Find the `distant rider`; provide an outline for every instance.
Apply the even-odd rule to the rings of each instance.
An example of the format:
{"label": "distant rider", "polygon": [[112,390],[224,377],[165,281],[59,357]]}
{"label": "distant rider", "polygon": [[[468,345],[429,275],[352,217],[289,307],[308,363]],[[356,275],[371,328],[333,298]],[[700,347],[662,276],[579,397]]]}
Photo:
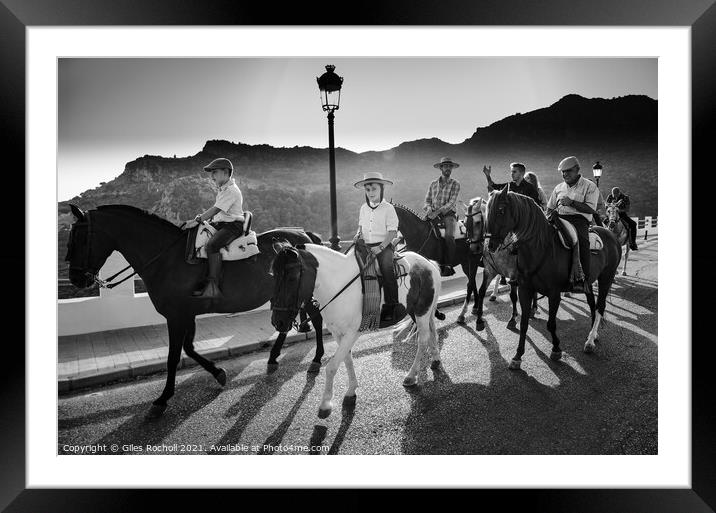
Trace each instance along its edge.
{"label": "distant rider", "polygon": [[452,169],[459,167],[458,163],[454,162],[448,157],[444,157],[433,166],[441,170],[441,176],[430,184],[425,199],[424,206],[428,219],[432,220],[437,218],[443,220],[445,225],[445,241],[447,250],[441,270],[441,276],[449,276],[454,274],[453,265],[455,258],[455,242],[454,235],[456,223],[456,204],[460,188],[460,183],[451,177]]}
{"label": "distant rider", "polygon": [[633,252],[638,250],[636,242],[637,223],[627,214],[630,208],[630,200],[629,196],[621,192],[621,191],[618,187],[614,187],[611,192],[606,201],[607,204],[615,204],[619,211],[619,215],[621,220],[628,225],[630,232],[630,248]]}

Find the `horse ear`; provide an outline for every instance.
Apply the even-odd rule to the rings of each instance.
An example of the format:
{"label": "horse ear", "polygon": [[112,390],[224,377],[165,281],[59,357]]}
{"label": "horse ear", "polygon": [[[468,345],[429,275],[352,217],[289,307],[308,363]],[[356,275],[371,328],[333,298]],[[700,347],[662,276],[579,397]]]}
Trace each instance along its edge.
{"label": "horse ear", "polygon": [[272,247],[275,254],[278,254],[281,250],[283,246],[282,243],[277,240],[274,240],[272,243]]}
{"label": "horse ear", "polygon": [[85,219],[85,213],[77,206],[73,204],[70,204],[71,211],[75,218],[79,221],[84,221]]}

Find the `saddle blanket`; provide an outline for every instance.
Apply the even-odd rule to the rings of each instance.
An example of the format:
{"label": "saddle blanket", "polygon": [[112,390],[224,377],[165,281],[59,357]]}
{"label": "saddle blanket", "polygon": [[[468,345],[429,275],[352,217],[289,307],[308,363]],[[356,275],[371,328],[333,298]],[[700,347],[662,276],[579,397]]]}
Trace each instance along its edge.
{"label": "saddle blanket", "polygon": [[[361,273],[361,282],[363,294],[363,303],[361,323],[359,327],[359,332],[375,330],[379,328],[381,309],[383,303],[381,291],[382,287],[382,275],[376,258],[372,262],[366,266],[365,262],[370,254],[362,255],[360,251],[355,251],[355,257]],[[407,275],[405,268],[400,262],[403,257],[394,257],[393,264],[394,275],[399,279]]]}
{"label": "saddle blanket", "polygon": [[[572,245],[577,243],[577,233],[573,224],[563,219],[561,221],[564,225],[569,233],[571,238],[571,243],[567,244],[561,231],[557,231],[562,244],[566,249],[570,249]],[[595,232],[589,231],[589,244],[591,252],[597,252],[603,249],[603,242],[600,236]]]}

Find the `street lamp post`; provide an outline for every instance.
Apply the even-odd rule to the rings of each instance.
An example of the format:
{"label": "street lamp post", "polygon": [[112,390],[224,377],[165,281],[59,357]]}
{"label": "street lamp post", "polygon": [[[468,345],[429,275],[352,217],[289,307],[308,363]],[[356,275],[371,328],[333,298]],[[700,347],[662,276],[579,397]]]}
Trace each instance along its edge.
{"label": "street lamp post", "polygon": [[331,235],[330,239],[332,249],[336,250],[340,250],[337,222],[336,191],[335,168],[334,129],[334,111],[338,110],[340,102],[340,95],[343,79],[334,72],[336,66],[332,65],[325,65],[326,72],[317,79],[320,92],[323,111],[328,113],[329,153],[330,202],[331,230]]}
{"label": "street lamp post", "polygon": [[597,161],[592,168],[597,187],[599,187],[599,181],[602,174],[603,167],[602,166],[599,161]]}

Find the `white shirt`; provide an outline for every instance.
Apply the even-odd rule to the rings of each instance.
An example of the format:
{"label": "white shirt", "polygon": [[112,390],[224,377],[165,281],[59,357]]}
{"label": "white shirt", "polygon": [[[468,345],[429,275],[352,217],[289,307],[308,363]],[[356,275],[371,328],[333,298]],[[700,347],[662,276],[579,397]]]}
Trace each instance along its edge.
{"label": "white shirt", "polygon": [[398,227],[398,217],[394,207],[384,199],[375,208],[371,208],[365,202],[361,207],[359,217],[359,225],[363,238],[367,244],[380,243],[384,241],[387,236],[389,231],[397,231]]}
{"label": "white shirt", "polygon": [[561,205],[557,208],[557,201],[564,197],[568,197],[577,202],[585,203],[596,210],[599,194],[598,189],[594,183],[584,177],[580,176],[576,183],[572,187],[563,181],[556,186],[549,199],[546,207],[552,211],[556,208],[559,215],[583,215],[589,222],[592,218],[592,214],[580,212],[572,206]]}
{"label": "white shirt", "polygon": [[225,222],[244,221],[243,210],[243,199],[242,194],[234,179],[230,178],[224,185],[219,188],[214,206],[220,209],[220,212],[214,215],[211,222]]}

